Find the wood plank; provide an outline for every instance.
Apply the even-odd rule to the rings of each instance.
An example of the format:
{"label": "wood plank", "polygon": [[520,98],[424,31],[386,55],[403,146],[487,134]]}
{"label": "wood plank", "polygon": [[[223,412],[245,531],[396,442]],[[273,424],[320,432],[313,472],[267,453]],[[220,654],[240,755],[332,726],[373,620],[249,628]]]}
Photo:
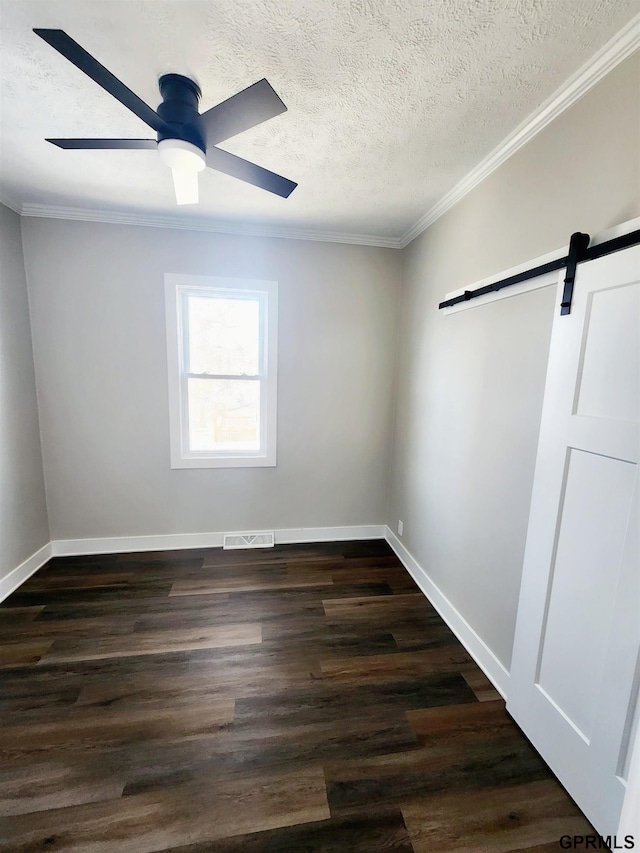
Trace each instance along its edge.
{"label": "wood plank", "polygon": [[410,801],[416,798],[430,798],[433,794],[445,791],[458,792],[458,799],[462,802],[470,791],[489,787],[493,790],[548,778],[549,772],[545,764],[521,733],[515,727],[503,737],[470,740],[460,743],[448,739],[426,747],[407,752],[360,759],[350,759],[324,764],[329,802],[334,815],[356,808],[381,803],[396,803]]}
{"label": "wood plank", "polygon": [[142,579],[138,579],[135,583],[125,583],[87,588],[83,587],[77,587],[66,589],[29,589],[28,584],[18,589],[11,597],[13,606],[62,605],[78,605],[98,597],[101,603],[111,602],[118,603],[124,598],[135,600],[160,596],[167,596],[171,587],[171,580],[165,580],[154,582],[146,582]]}
{"label": "wood plank", "polygon": [[52,641],[58,638],[79,638],[90,639],[97,636],[130,634],[134,629],[136,620],[134,616],[120,616],[115,614],[108,617],[86,618],[59,621],[35,619],[21,626],[18,636],[13,626],[5,628],[0,619],[0,644],[10,644],[18,641],[41,642]]}
{"label": "wood plank", "polygon": [[457,644],[439,648],[410,652],[397,652],[389,654],[354,657],[330,660],[322,660],[320,664],[323,675],[334,681],[358,678],[360,684],[368,684],[391,678],[419,678],[435,672],[459,672],[460,668],[469,664],[472,660],[468,653]]}
{"label": "wood plank", "polygon": [[77,708],[67,714],[64,719],[50,722],[33,722],[26,725],[3,726],[0,730],[0,754],[5,760],[28,753],[38,754],[43,751],[85,744],[93,750],[97,745],[133,741],[169,741],[206,738],[217,732],[231,721],[234,715],[234,701],[226,698],[209,701],[201,705],[173,707],[169,704],[162,708],[124,709],[99,708],[94,710]]}
{"label": "wood plank", "polygon": [[321,579],[316,576],[292,578],[291,576],[286,576],[276,579],[238,578],[234,580],[222,579],[218,580],[186,581],[177,582],[173,584],[169,596],[206,595],[222,593],[270,590],[293,589],[303,587],[332,586],[334,581],[329,577]]}
{"label": "wood plank", "polygon": [[282,590],[271,594],[247,592],[243,593],[168,597],[150,597],[143,600],[129,599],[125,594],[118,601],[103,601],[98,597],[80,602],[58,603],[46,606],[38,621],[56,621],[106,617],[114,615],[136,617],[136,625],[145,630],[185,627],[203,624],[209,625],[238,624],[244,622],[261,622],[283,618],[310,615],[324,616],[321,597],[316,594],[301,596],[300,591]]}
{"label": "wood plank", "polygon": [[175,705],[207,702],[211,699],[262,696],[282,689],[283,685],[308,683],[310,687],[315,681],[307,663],[293,661],[268,664],[258,661],[254,666],[241,664],[225,666],[222,662],[213,662],[210,667],[204,663],[199,667],[192,665],[190,671],[183,674],[155,676],[143,672],[116,680],[106,679],[95,680],[81,689],[76,705],[127,709],[163,707],[168,703]]}
{"label": "wood plank", "polygon": [[277,546],[273,548],[245,550],[241,549],[233,550],[212,549],[203,559],[203,566],[206,568],[211,566],[216,567],[233,565],[239,567],[258,566],[266,564],[283,563],[293,563],[300,565],[307,563],[344,563],[344,556],[341,548],[331,546],[339,543],[323,543],[321,544]]}
{"label": "wood plank", "polygon": [[378,812],[361,812],[343,817],[239,836],[219,842],[211,842],[173,849],[172,853],[302,853],[307,850],[316,853],[384,853],[388,851],[395,853],[414,853],[400,809],[386,809]]}
{"label": "wood plank", "polygon": [[502,697],[484,673],[477,666],[461,669],[461,674],[480,702],[490,702],[503,699]]}
{"label": "wood plank", "polygon": [[44,691],[41,686],[33,685],[31,689],[19,691],[7,689],[8,682],[6,669],[0,677],[0,715],[3,725],[40,718],[57,719],[60,713],[66,714],[69,709],[78,700],[81,690],[80,685],[62,685],[58,687],[51,687]]}
{"label": "wood plank", "polygon": [[286,772],[320,765],[325,761],[339,759],[347,753],[353,756],[370,756],[415,749],[418,742],[402,714],[387,713],[345,720],[302,723],[270,718],[235,721],[201,743],[198,755],[186,754],[182,758],[179,751],[174,751],[170,761],[160,761],[155,757],[130,771],[124,794],[140,793],[192,782],[208,784],[214,779],[240,776],[247,778],[266,772]]}
{"label": "wood plank", "polygon": [[346,561],[345,566],[338,569],[331,569],[331,575],[335,584],[351,583],[358,578],[371,582],[383,582],[389,585],[395,593],[416,593],[418,589],[414,581],[395,557],[385,558],[371,558],[353,559]]}
{"label": "wood plank", "polygon": [[54,642],[52,640],[36,641],[31,642],[17,642],[10,644],[4,644],[0,646],[0,667],[5,667],[38,662],[46,653]]}
{"label": "wood plank", "polygon": [[435,673],[421,679],[387,680],[380,684],[361,684],[358,678],[339,684],[319,680],[310,688],[292,685],[285,691],[248,699],[239,699],[236,703],[236,720],[243,720],[265,715],[293,722],[305,722],[313,723],[341,719],[345,720],[365,714],[373,716],[391,711],[403,711],[420,708],[477,701],[459,673]]}
{"label": "wood plank", "polygon": [[384,620],[389,625],[403,622],[410,616],[427,617],[433,609],[421,593],[402,593],[393,595],[350,598],[324,599],[322,603],[328,620],[360,621],[365,620]]}
{"label": "wood plank", "polygon": [[483,703],[476,702],[455,706],[443,706],[406,711],[406,716],[413,732],[424,746],[446,742],[454,742],[461,746],[466,742],[480,742],[487,743],[494,739],[511,735],[515,738],[523,737],[506,711],[504,702],[501,698],[495,701]]}
{"label": "wood plank", "polygon": [[25,814],[87,803],[120,798],[124,789],[125,779],[115,780],[101,778],[101,770],[99,766],[84,768],[62,760],[41,763],[29,762],[20,766],[4,767],[0,776],[0,816]]}
{"label": "wood plank", "polygon": [[547,780],[489,791],[466,792],[464,799],[454,794],[440,794],[430,797],[428,805],[418,800],[402,806],[402,812],[416,853],[431,853],[435,850],[445,850],[449,853],[506,853],[517,850],[538,850],[540,845],[551,845],[549,849],[560,851],[559,838],[564,835],[583,835],[594,833],[591,826],[555,779]]}
{"label": "wood plank", "polygon": [[229,779],[210,785],[179,786],[169,790],[5,818],[2,825],[6,840],[3,850],[7,853],[40,848],[68,853],[104,853],[108,848],[123,853],[150,853],[182,845],[211,841],[237,835],[324,820],[330,818],[322,770],[312,768],[298,773],[252,779]]}
{"label": "wood plank", "polygon": [[22,630],[26,624],[30,622],[44,609],[44,605],[39,605],[27,607],[9,606],[9,598],[6,601],[0,604],[0,630],[5,630],[18,627]]}
{"label": "wood plank", "polygon": [[54,559],[0,606],[0,643],[7,664],[0,667],[0,831],[2,852],[31,850],[202,853],[303,853],[452,850],[548,853],[562,834],[587,834],[588,825],[506,712],[502,700],[410,578],[384,541],[283,545],[265,552],[204,549]]}
{"label": "wood plank", "polygon": [[430,614],[428,619],[413,618],[407,619],[401,624],[395,624],[392,629],[392,634],[399,649],[406,651],[415,651],[459,643],[456,637],[437,615]]}
{"label": "wood plank", "polygon": [[164,654],[187,650],[239,646],[260,643],[262,638],[260,625],[256,623],[245,623],[237,625],[229,625],[207,628],[187,628],[180,630],[157,632],[135,632],[124,637],[116,636],[77,641],[69,640],[55,641],[49,653],[40,659],[42,663],[82,660],[97,660],[102,658],[123,657]]}
{"label": "wood plank", "polygon": [[277,645],[284,649],[295,649],[296,654],[311,655],[326,659],[361,656],[395,652],[399,650],[392,633],[381,633],[377,625],[368,630],[364,625],[355,629],[351,626],[327,624],[325,620],[312,617],[290,618],[286,617],[263,623],[263,642],[266,646]]}
{"label": "wood plank", "polygon": [[123,589],[135,582],[135,575],[131,572],[106,573],[100,572],[76,572],[72,574],[48,573],[37,573],[29,579],[27,583],[21,588],[24,592],[32,592],[48,590],[89,590],[95,588]]}

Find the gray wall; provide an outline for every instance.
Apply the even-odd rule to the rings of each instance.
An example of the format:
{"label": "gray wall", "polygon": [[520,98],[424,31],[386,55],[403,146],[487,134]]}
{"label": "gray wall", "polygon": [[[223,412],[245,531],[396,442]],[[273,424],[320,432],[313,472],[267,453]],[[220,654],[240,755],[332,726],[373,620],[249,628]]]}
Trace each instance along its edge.
{"label": "gray wall", "polygon": [[43,477],[30,325],[19,216],[0,204],[0,580],[32,554],[49,541],[49,534]]}
{"label": "gray wall", "polygon": [[548,288],[444,317],[436,306],[446,293],[567,244],[572,231],[598,232],[640,214],[638,103],[639,59],[637,55],[621,65],[433,225],[405,250],[404,288],[401,311],[398,398],[388,522],[394,531],[399,518],[404,522],[403,544],[508,669],[510,661],[553,311],[554,288]]}
{"label": "gray wall", "polygon": [[[23,220],[52,539],[79,538],[280,527],[350,525],[405,521],[404,544],[505,666],[509,667],[553,308],[553,289],[534,292],[448,317],[439,314],[436,305],[446,292],[566,244],[572,230],[595,233],[639,214],[638,55],[626,61],[403,251],[39,219]],[[169,466],[163,293],[163,272],[277,278],[281,286],[278,468],[272,469],[171,470]],[[21,369],[3,369],[2,461],[4,485],[9,430],[20,447],[36,447],[35,404],[31,391],[7,409],[5,388],[27,388],[20,376],[30,374],[25,296],[21,296],[21,324],[9,323],[10,344],[22,348]],[[27,456],[30,464],[11,469],[42,496],[31,502],[22,490],[2,514],[3,533],[11,511],[8,566],[30,553],[26,533],[46,530],[37,452],[11,450],[11,459]],[[400,307],[395,428],[390,455],[398,302]],[[10,232],[17,234],[16,218],[8,214]],[[26,420],[32,430],[14,427]]]}
{"label": "gray wall", "polygon": [[[392,390],[401,256],[394,250],[275,239],[262,239],[143,227],[25,218],[23,224],[43,440],[43,451],[52,538],[58,539],[276,528],[382,524],[385,520],[392,414]],[[278,464],[276,468],[174,470],[170,469],[163,276],[165,272],[263,278],[279,280]]]}

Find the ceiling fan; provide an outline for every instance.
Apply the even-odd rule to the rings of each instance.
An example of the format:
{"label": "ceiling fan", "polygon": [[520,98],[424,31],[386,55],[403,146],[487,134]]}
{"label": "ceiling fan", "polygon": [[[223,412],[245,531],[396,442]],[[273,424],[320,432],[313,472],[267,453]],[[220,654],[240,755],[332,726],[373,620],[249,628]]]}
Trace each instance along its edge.
{"label": "ceiling fan", "polygon": [[198,113],[198,103],[201,96],[200,88],[193,80],[178,74],[165,74],[158,79],[162,102],[155,111],[144,102],[76,42],[62,30],[37,28],[33,31],[157,132],[157,139],[46,139],[62,149],[157,149],[160,160],[172,169],[177,204],[198,203],[198,173],[207,166],[285,198],[297,187],[296,183],[215,146],[221,142],[286,111],[286,107],[267,80],[263,79],[203,113]]}

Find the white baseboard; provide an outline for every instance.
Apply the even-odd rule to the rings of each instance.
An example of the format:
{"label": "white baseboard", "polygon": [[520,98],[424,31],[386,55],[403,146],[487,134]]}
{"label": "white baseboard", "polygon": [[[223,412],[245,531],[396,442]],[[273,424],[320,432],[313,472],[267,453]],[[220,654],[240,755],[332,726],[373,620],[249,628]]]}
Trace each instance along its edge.
{"label": "white baseboard", "polygon": [[30,577],[49,560],[52,555],[52,549],[50,541],[29,557],[22,563],[0,579],[0,602],[4,600]]}
{"label": "white baseboard", "polygon": [[52,556],[80,556],[119,553],[127,553],[151,551],[222,547],[223,533],[195,533],[193,534],[172,534],[76,539],[52,540]]}
{"label": "white baseboard", "polygon": [[[82,539],[55,540],[51,543],[53,556],[65,556],[167,550],[222,547],[224,532],[218,533],[195,533]],[[295,528],[275,530],[275,544],[286,544],[385,538],[385,525],[361,525],[355,526],[307,528]],[[233,533],[237,531],[224,531]]]}
{"label": "white baseboard", "polygon": [[[506,700],[510,674],[489,648],[403,545],[396,535],[386,525],[360,525],[356,526],[281,529],[275,531],[275,544],[286,544],[377,539],[385,538],[418,586],[500,693]],[[48,543],[0,580],[0,602],[13,592],[53,556],[65,556],[221,547],[224,533],[171,534],[163,535],[57,540]]]}
{"label": "white baseboard", "polygon": [[283,529],[275,531],[275,544],[303,543],[379,539],[385,539],[386,525],[360,525],[355,526]]}
{"label": "white baseboard", "polygon": [[385,533],[385,538],[421,590],[448,626],[453,632],[506,701],[509,685],[509,672],[429,576],[424,568],[420,566],[391,529],[387,525]]}
{"label": "white baseboard", "polygon": [[[222,547],[224,533],[173,534],[161,535],[58,540],[51,541],[0,580],[0,602],[4,600],[52,557],[61,556],[76,556],[134,552]],[[286,544],[377,539],[385,539],[386,525],[358,525],[354,526],[279,529],[275,531],[275,544]]]}

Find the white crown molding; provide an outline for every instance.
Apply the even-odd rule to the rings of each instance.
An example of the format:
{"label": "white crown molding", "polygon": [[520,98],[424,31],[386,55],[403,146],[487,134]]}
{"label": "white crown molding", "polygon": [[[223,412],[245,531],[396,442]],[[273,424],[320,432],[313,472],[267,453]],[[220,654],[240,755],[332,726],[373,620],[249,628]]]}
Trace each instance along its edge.
{"label": "white crown molding", "polygon": [[401,248],[400,238],[381,237],[373,235],[331,232],[244,223],[223,222],[215,220],[197,220],[168,215],[69,207],[41,204],[24,203],[19,211],[22,216],[132,225],[169,228],[193,231],[201,231],[253,237],[291,239],[361,245],[396,249]]}
{"label": "white crown molding", "polygon": [[400,239],[401,248],[405,247],[534,137],[563,112],[569,108],[617,66],[640,48],[640,14],[637,15],[572,76],[531,114],[486,157],[421,217]]}
{"label": "white crown molding", "polygon": [[20,215],[22,214],[22,207],[20,203],[11,197],[7,195],[4,190],[0,195],[0,204],[10,209],[16,213]]}
{"label": "white crown molding", "polygon": [[20,204],[3,196],[0,201],[22,216],[52,218],[120,224],[159,227],[257,237],[266,237],[338,243],[398,249],[405,247],[554,120],[640,47],[640,14],[636,16],[510,134],[486,157],[434,205],[400,237],[386,237],[374,235],[302,229],[245,223],[222,222],[217,220],[193,220],[171,215],[102,210],[29,203]]}

